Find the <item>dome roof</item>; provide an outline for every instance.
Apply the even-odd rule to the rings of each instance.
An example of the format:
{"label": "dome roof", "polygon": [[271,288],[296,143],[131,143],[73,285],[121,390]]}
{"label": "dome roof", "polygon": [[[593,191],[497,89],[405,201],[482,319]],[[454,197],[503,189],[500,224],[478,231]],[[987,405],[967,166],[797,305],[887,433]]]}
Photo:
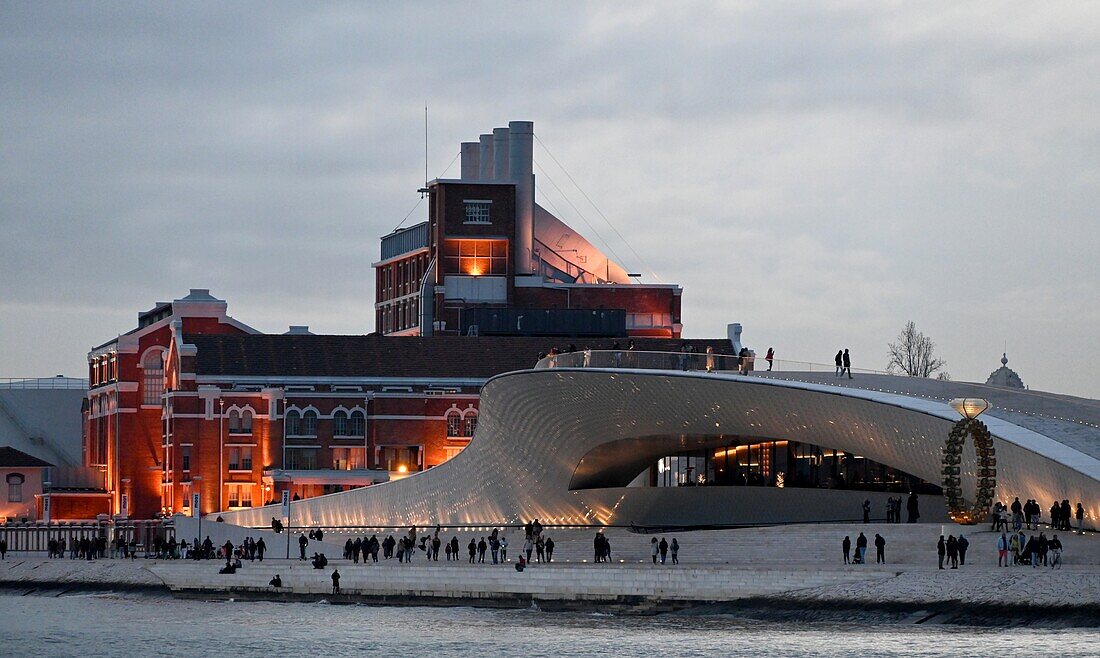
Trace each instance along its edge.
{"label": "dome roof", "polygon": [[1007,366],[1008,362],[1006,353],[1003,353],[1001,361],[1002,366],[990,374],[985,384],[997,386],[1022,389],[1026,388],[1018,374]]}

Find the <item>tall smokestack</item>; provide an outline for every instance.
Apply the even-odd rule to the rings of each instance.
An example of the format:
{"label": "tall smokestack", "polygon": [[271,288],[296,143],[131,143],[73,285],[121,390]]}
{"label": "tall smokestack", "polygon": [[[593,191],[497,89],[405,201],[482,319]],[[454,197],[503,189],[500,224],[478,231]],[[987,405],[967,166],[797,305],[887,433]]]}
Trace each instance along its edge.
{"label": "tall smokestack", "polygon": [[480,159],[480,142],[461,142],[461,178],[464,180],[477,180],[480,175],[479,165]]}
{"label": "tall smokestack", "polygon": [[510,180],[509,157],[509,128],[494,128],[493,133],[494,156],[493,171],[494,173],[493,178],[497,183]]}
{"label": "tall smokestack", "polygon": [[534,240],[533,235],[534,198],[535,188],[533,170],[533,121],[511,121],[509,125],[509,176],[516,184],[516,239],[514,248],[515,258],[515,268],[517,275],[529,274],[534,270],[532,253]]}
{"label": "tall smokestack", "polygon": [[483,134],[479,136],[479,174],[478,179],[484,181],[491,181],[494,177],[494,162],[493,135],[489,134]]}

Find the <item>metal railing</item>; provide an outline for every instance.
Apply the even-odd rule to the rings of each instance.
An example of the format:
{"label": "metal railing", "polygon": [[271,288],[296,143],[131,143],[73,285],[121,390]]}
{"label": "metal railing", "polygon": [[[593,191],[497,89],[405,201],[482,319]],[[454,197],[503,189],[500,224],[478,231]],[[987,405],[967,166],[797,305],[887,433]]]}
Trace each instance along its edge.
{"label": "metal railing", "polygon": [[85,390],[89,387],[87,379],[65,377],[60,375],[55,377],[37,378],[0,378],[0,390]]}
{"label": "metal railing", "polygon": [[[582,350],[545,356],[535,365],[535,369],[566,368],[634,369],[716,373],[763,377],[810,384],[855,388],[946,402],[960,396],[985,398],[993,407],[1006,411],[1084,425],[1100,430],[1100,403],[1072,404],[1062,396],[1045,392],[1001,387],[984,384],[912,376],[902,373],[853,367],[845,370],[835,365],[803,361],[774,359],[770,362],[758,355],[741,358],[734,355],[697,352],[655,352],[631,350]],[[860,382],[860,376],[876,376],[872,382]]]}

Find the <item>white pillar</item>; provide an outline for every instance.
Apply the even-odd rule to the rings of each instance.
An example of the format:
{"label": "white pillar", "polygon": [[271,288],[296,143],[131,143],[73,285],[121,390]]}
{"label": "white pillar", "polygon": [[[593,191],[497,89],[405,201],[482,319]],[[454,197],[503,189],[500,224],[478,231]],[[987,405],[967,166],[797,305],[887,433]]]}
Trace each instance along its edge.
{"label": "white pillar", "polygon": [[508,128],[494,128],[493,133],[493,149],[494,153],[493,172],[493,179],[497,182],[501,182],[508,181],[510,177],[509,162],[509,132]]}
{"label": "white pillar", "polygon": [[533,270],[532,260],[533,241],[534,188],[533,161],[533,121],[511,121],[509,125],[509,178],[516,183],[516,232],[514,250],[516,275],[530,274]]}
{"label": "white pillar", "polygon": [[479,136],[479,174],[478,179],[484,181],[489,181],[493,180],[494,174],[494,162],[493,135],[489,134],[483,134]]}

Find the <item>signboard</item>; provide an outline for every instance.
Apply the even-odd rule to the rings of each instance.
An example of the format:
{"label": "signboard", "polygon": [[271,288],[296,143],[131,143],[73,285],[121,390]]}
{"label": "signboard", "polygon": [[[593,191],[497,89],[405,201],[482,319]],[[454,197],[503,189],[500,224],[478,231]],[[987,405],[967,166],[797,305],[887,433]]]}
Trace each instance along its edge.
{"label": "signboard", "polygon": [[290,507],[290,490],[285,490],[281,492],[282,494],[281,500],[282,512],[282,516],[289,521]]}
{"label": "signboard", "polygon": [[48,494],[43,497],[43,520],[48,524],[51,519],[51,500]]}
{"label": "signboard", "polygon": [[201,517],[201,500],[200,493],[192,493],[191,508],[191,513],[192,517]]}
{"label": "signboard", "polygon": [[129,495],[125,493],[120,495],[120,516],[124,517],[124,518],[129,516]]}

